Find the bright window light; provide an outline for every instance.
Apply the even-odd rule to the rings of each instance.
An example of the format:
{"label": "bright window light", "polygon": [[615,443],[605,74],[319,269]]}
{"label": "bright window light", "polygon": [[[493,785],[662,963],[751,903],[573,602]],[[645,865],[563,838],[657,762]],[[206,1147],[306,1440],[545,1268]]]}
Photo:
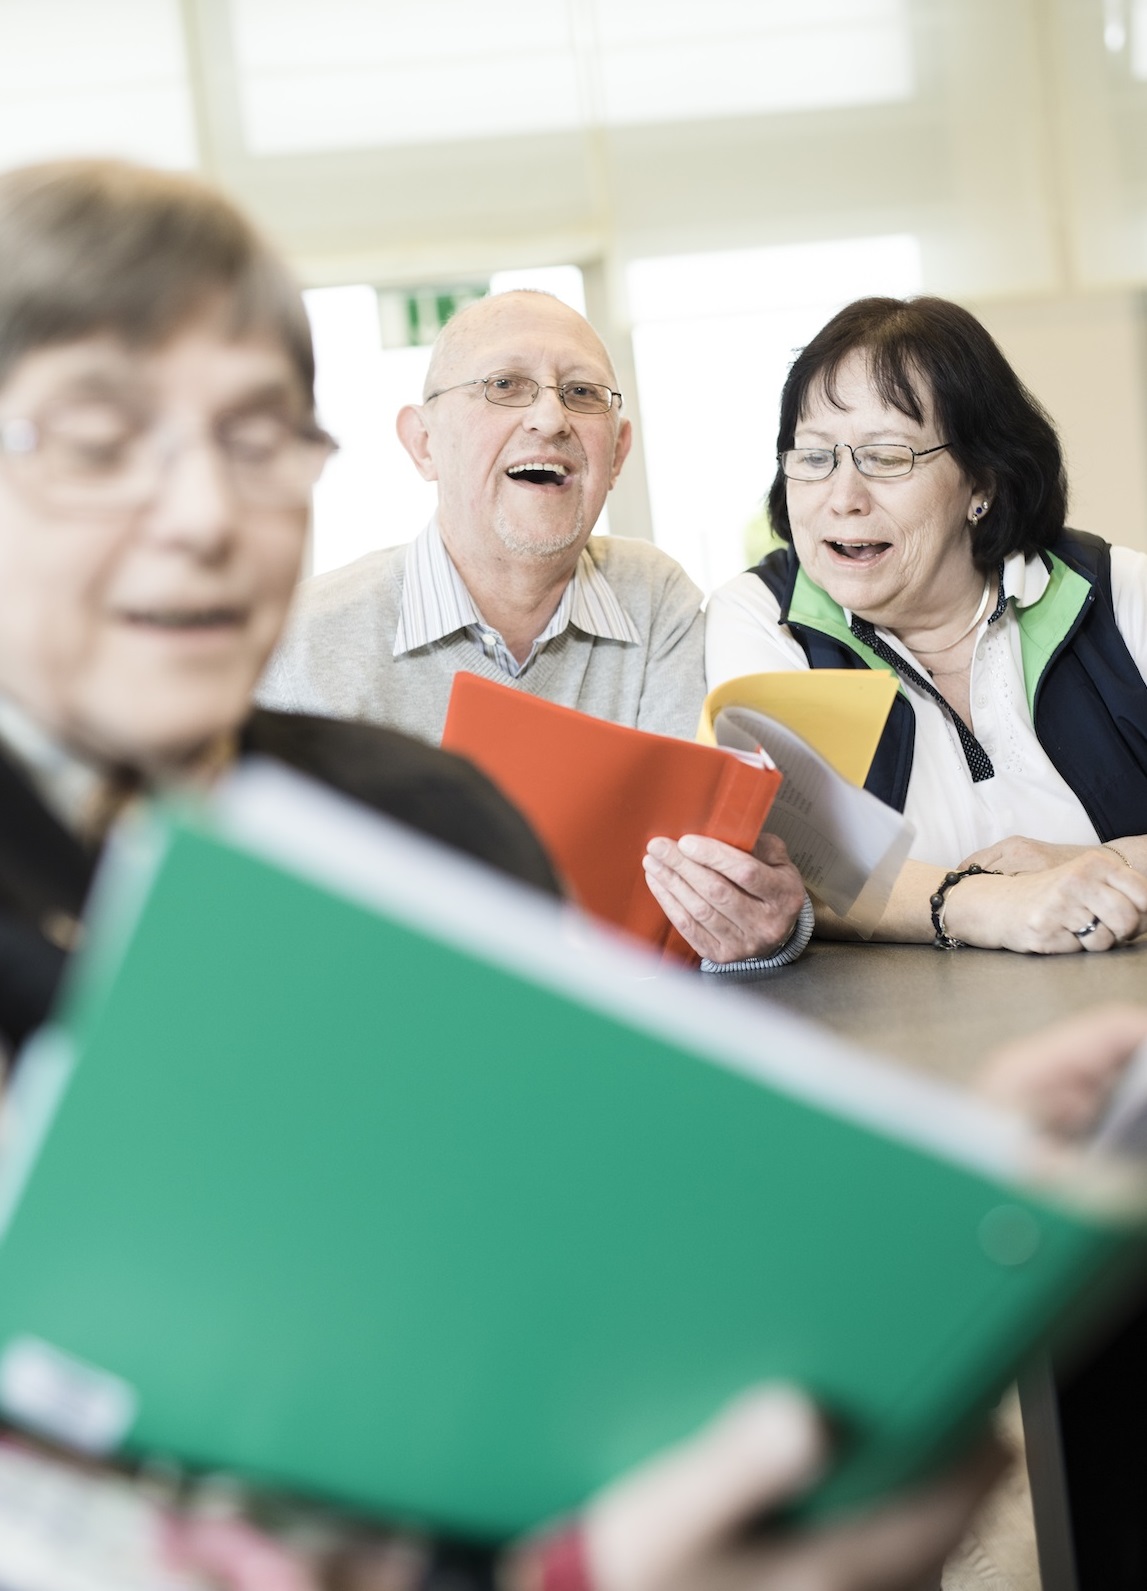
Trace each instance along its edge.
{"label": "bright window light", "polygon": [[411,540],[428,520],[436,504],[434,487],[423,481],[395,435],[395,417],[404,403],[419,400],[430,354],[428,346],[383,350],[380,342],[377,296],[372,286],[357,285],[309,290],[304,296],[315,345],[319,418],[340,443],[340,453],[330,462],[315,492],[311,569],[315,574],[337,567],[371,550]]}
{"label": "bright window light", "polygon": [[546,0],[420,0],[416,6],[392,0],[328,0],[318,9],[308,0],[232,0],[246,139],[253,154],[424,143],[578,128],[732,116],[900,100],[915,90],[906,0],[707,0]]}
{"label": "bright window light", "polygon": [[0,165],[10,166],[33,160],[73,155],[116,155],[166,167],[191,167],[196,161],[194,125],[187,85],[178,0],[36,0],[0,0]]}
{"label": "bright window light", "polygon": [[436,142],[574,127],[579,124],[579,88],[564,0],[536,0],[527,7],[518,0],[421,0],[415,5],[363,0],[325,0],[319,9],[308,0],[232,0],[247,144],[254,154]]}
{"label": "bright window light", "polygon": [[402,0],[325,0],[320,9],[310,0],[232,0],[235,36],[242,68],[258,72],[290,72],[311,70],[341,70],[357,64],[367,70],[417,60],[476,60],[518,46],[546,54],[567,46],[569,39],[566,0],[485,0],[478,6],[471,0],[421,0],[415,5]]}
{"label": "bright window light", "polygon": [[905,0],[716,0],[599,0],[597,7],[606,118],[612,124],[673,121],[887,102],[906,99],[915,87]]}
{"label": "bright window light", "polygon": [[766,529],[762,500],[773,477],[778,396],[794,355],[835,311],[851,299],[872,294],[903,296],[922,288],[919,242],[907,235],[634,261],[627,280],[655,540],[707,591],[755,561]]}

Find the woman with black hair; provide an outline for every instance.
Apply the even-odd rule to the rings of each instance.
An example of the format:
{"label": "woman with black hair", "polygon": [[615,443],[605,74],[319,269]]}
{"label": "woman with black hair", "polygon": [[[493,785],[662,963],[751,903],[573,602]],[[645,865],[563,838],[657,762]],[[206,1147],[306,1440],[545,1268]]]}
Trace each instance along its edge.
{"label": "woman with black hair", "polygon": [[[927,297],[909,301],[871,297],[849,305],[829,322],[796,359],[782,393],[776,476],[768,498],[772,525],[787,545],[715,593],[707,611],[707,663],[710,686],[758,671],[815,667],[888,669],[901,686],[869,776],[868,788],[911,818],[916,838],[876,937],[955,948],[965,944],[1049,953],[1109,949],[1147,928],[1147,556],[1065,528],[1066,488],[1061,450],[1052,424],[976,317],[949,301]],[[817,913],[821,931],[841,932],[828,913]]]}

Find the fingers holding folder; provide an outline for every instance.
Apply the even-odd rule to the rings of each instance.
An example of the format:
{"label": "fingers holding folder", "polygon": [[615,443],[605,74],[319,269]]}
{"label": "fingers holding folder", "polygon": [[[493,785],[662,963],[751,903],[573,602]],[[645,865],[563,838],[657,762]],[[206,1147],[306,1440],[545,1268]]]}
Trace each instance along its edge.
{"label": "fingers holding folder", "polygon": [[[779,1531],[759,1528],[762,1517],[799,1498],[821,1476],[830,1459],[827,1428],[811,1403],[797,1390],[778,1384],[748,1391],[695,1436],[627,1475],[590,1501],[580,1521],[579,1575],[582,1591],[806,1591],[909,1591],[934,1576],[966,1527],[972,1512],[1001,1473],[1006,1458],[997,1444],[989,1440],[940,1479],[867,1512],[819,1528]],[[522,1550],[505,1578],[514,1591],[532,1591],[547,1576],[538,1570],[546,1552]]]}
{"label": "fingers holding folder", "polygon": [[789,858],[783,842],[775,835],[761,834],[753,855],[707,836],[690,834],[675,842],[667,837],[653,837],[642,860],[649,889],[674,928],[700,955],[712,962],[725,963],[770,956],[788,939],[806,896],[800,874]]}

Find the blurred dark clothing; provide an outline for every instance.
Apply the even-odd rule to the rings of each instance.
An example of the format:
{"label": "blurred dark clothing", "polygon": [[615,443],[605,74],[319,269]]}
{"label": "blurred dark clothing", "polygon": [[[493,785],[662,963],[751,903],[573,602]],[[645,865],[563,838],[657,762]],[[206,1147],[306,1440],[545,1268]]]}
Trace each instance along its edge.
{"label": "blurred dark clothing", "polygon": [[[466,762],[399,733],[375,726],[257,709],[242,733],[240,755],[271,757],[379,811],[553,896],[562,892],[546,853],[526,822],[486,778]],[[70,951],[99,855],[99,848],[86,845],[54,815],[16,765],[0,752],[0,1042],[11,1054],[46,1017]]]}
{"label": "blurred dark clothing", "polygon": [[1136,1303],[1084,1362],[1058,1378],[1058,1411],[1079,1591],[1142,1591],[1147,1585],[1147,1296],[1141,1291]]}

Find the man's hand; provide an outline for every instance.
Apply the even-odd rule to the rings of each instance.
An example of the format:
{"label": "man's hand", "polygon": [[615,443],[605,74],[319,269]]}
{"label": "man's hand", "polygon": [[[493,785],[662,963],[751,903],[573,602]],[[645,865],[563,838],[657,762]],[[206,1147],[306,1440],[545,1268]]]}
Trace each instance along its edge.
{"label": "man's hand", "polygon": [[1147,1040],[1147,1006],[1111,1005],[1087,1010],[994,1050],[979,1080],[978,1091],[996,1103],[1023,1113],[1049,1132],[1068,1137],[1080,1136],[1094,1127],[1137,1047]]}
{"label": "man's hand", "polygon": [[675,842],[661,836],[650,841],[643,862],[648,886],[674,927],[701,956],[720,963],[773,955],[792,933],[805,898],[803,883],[783,844],[775,835],[762,834],[752,855],[705,836],[687,835]]}
{"label": "man's hand", "polygon": [[589,1504],[582,1521],[586,1575],[592,1591],[908,1591],[926,1584],[958,1541],[975,1506],[1003,1470],[1003,1452],[992,1443],[931,1487],[824,1527],[772,1535],[757,1530],[761,1516],[803,1493],[820,1475],[827,1458],[826,1430],[812,1406],[797,1391],[777,1386],[746,1394],[695,1438],[666,1453],[606,1490]]}

